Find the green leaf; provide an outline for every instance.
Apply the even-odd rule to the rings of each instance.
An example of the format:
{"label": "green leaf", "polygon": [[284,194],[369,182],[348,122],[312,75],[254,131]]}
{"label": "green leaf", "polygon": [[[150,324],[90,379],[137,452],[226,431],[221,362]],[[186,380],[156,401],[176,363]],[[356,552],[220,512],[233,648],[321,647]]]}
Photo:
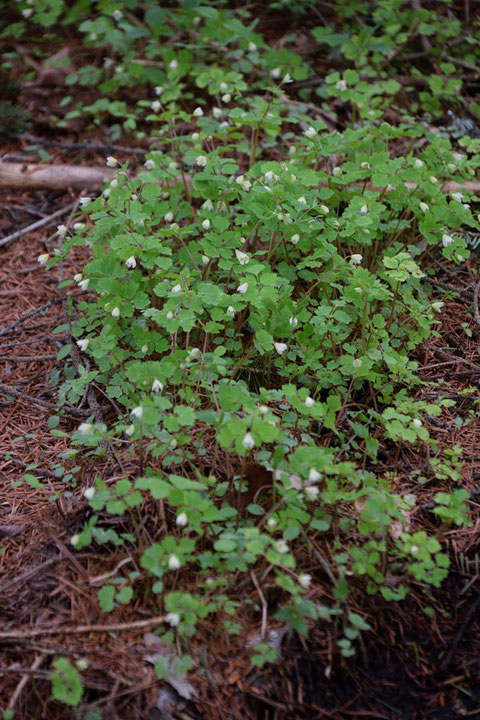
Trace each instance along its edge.
{"label": "green leaf", "polygon": [[106,585],[101,588],[98,592],[98,598],[101,610],[104,612],[111,612],[114,608],[114,604],[115,590],[114,586]]}

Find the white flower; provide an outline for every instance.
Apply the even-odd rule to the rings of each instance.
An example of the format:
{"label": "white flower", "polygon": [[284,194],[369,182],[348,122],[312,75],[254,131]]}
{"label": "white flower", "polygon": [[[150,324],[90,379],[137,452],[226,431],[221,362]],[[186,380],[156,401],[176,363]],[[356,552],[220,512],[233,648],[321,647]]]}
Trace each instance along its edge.
{"label": "white flower", "polygon": [[177,516],[176,520],[176,524],[180,526],[186,526],[188,522],[188,518],[186,513],[182,512]]}
{"label": "white flower", "polygon": [[76,666],[79,671],[84,671],[88,668],[89,664],[89,662],[84,658],[80,658],[74,662]]}
{"label": "white flower", "polygon": [[287,344],[285,343],[274,342],[274,347],[278,354],[282,355],[287,349]]}
{"label": "white flower", "polygon": [[312,127],[310,125],[304,133],[307,138],[312,138],[316,136],[317,135],[317,131]]}
{"label": "white flower", "polygon": [[454,238],[446,234],[443,234],[442,237],[442,243],[445,248],[449,246],[450,244],[454,242]]}
{"label": "white flower", "polygon": [[156,113],[160,112],[162,105],[160,101],[156,100],[151,103],[151,109]]}
{"label": "white flower", "polygon": [[315,404],[315,400],[309,396],[307,396],[307,398],[305,400],[305,404],[307,407],[311,407]]}
{"label": "white flower", "polygon": [[455,193],[451,193],[452,200],[453,199],[457,201],[460,202],[463,200],[463,194],[459,192]]}
{"label": "white flower", "polygon": [[94,497],[96,490],[94,487],[89,487],[83,492],[84,497],[90,500]]}
{"label": "white flower", "polygon": [[288,72],[287,72],[282,81],[282,84],[288,84],[293,82],[293,80]]}
{"label": "white flower", "polygon": [[193,112],[193,116],[196,117],[202,117],[204,113],[201,107],[197,107]]}
{"label": "white flower", "polygon": [[132,424],[126,428],[125,433],[127,436],[131,436],[134,434],[135,430],[135,426]]}
{"label": "white flower", "polygon": [[178,443],[176,439],[177,438],[173,438],[170,442],[169,444],[169,448],[173,450],[174,449],[177,447]]}
{"label": "white flower", "polygon": [[227,316],[232,317],[234,317],[236,313],[234,306],[229,305],[226,311]]}
{"label": "white flower", "polygon": [[370,169],[370,164],[366,161],[365,161],[361,163],[361,167],[365,169]]}
{"label": "white flower", "polygon": [[417,555],[419,551],[419,550],[418,546],[414,545],[412,545],[410,549],[411,554],[413,555]]}
{"label": "white flower", "polygon": [[81,339],[77,341],[76,342],[77,346],[79,347],[81,351],[85,352],[89,344],[89,339],[87,338],[85,339]]}
{"label": "white flower", "polygon": [[166,622],[172,627],[177,627],[180,623],[180,615],[177,613],[173,612],[169,612],[166,616]]}
{"label": "white flower", "polygon": [[181,567],[181,563],[179,559],[176,555],[172,554],[169,557],[168,562],[168,566],[170,570],[176,570],[180,568]]}
{"label": "white flower", "polygon": [[155,378],[152,385],[152,391],[156,393],[159,392],[163,391],[163,389],[164,385],[157,379]]}
{"label": "white flower", "polygon": [[443,308],[444,304],[444,302],[442,301],[432,302],[432,309],[438,312]]}
{"label": "white flower", "polygon": [[432,182],[434,184],[438,183],[438,179],[434,176],[430,176],[429,178],[430,182]]}
{"label": "white flower", "polygon": [[255,445],[255,441],[251,433],[247,432],[244,437],[241,444],[244,448],[249,450],[253,448]]}
{"label": "white flower", "polygon": [[298,198],[297,202],[302,205],[306,205],[307,203],[306,198],[304,196],[300,196],[302,197]]}
{"label": "white flower", "polygon": [[199,139],[200,135],[198,132],[193,132],[191,136],[193,141],[195,142]]}
{"label": "white flower", "polygon": [[143,414],[143,408],[142,406],[138,406],[131,410],[131,414],[135,417],[140,420],[142,418]]}
{"label": "white flower", "polygon": [[120,315],[120,311],[118,307],[114,307],[111,312],[111,314],[114,318],[118,318]]}
{"label": "white flower", "polygon": [[320,205],[320,210],[325,214],[329,214],[330,210],[329,210],[328,206],[324,205]]}
{"label": "white flower", "polygon": [[298,319],[297,318],[292,316],[292,317],[289,318],[289,325],[293,328],[297,327],[298,323]]}
{"label": "white flower", "polygon": [[169,68],[172,69],[177,69],[178,67],[178,61],[175,59],[173,59],[169,64]]}
{"label": "white flower", "polygon": [[197,359],[201,356],[201,352],[199,348],[193,348],[188,351],[189,359]]}
{"label": "white flower", "polygon": [[84,207],[90,203],[91,202],[91,198],[86,196],[80,198],[79,202],[82,207]]}
{"label": "white flower", "polygon": [[151,170],[155,168],[155,161],[152,159],[147,159],[144,164],[145,167],[149,170]]}
{"label": "white flower", "polygon": [[359,264],[362,262],[363,256],[360,254],[353,254],[351,257],[351,261],[355,264]]}
{"label": "white flower", "polygon": [[66,235],[67,231],[67,227],[64,225],[62,224],[57,226],[57,234],[62,237]]}
{"label": "white flower", "polygon": [[166,315],[166,318],[169,319],[173,319],[174,315],[175,314],[171,311],[168,311]]}
{"label": "white flower", "polygon": [[[273,183],[278,181],[279,180],[279,176],[274,173],[274,172],[270,170],[266,172],[265,173],[265,181],[269,184],[273,184]],[[281,219],[280,214],[278,216],[280,220]]]}
{"label": "white flower", "polygon": [[174,286],[171,291],[173,293],[177,293],[181,292],[182,288],[180,284],[178,284]]}
{"label": "white flower", "polygon": [[368,212],[368,205],[364,204],[360,209],[360,213],[363,214],[367,214]]}
{"label": "white flower", "polygon": [[276,550],[281,554],[285,554],[289,552],[289,548],[288,545],[285,540],[281,539],[276,542]]}
{"label": "white flower", "polygon": [[200,167],[205,167],[207,164],[207,159],[205,156],[201,155],[200,155],[196,157],[195,164]]}
{"label": "white flower", "polygon": [[122,19],[123,18],[123,14],[121,10],[119,9],[115,9],[113,12],[113,16],[116,21],[118,21]]}
{"label": "white flower", "polygon": [[21,11],[22,16],[26,19],[27,19],[32,15],[33,11],[33,9],[31,8],[26,8]]}
{"label": "white flower", "polygon": [[43,253],[38,256],[37,261],[39,264],[45,266],[47,263],[49,259],[49,254],[47,253]]}
{"label": "white flower", "polygon": [[235,180],[235,181],[238,185],[242,185],[245,181],[245,179],[244,175],[239,175]]}
{"label": "white flower", "polygon": [[201,224],[202,224],[202,228],[205,230],[207,230],[210,228],[211,224],[209,219],[208,218],[204,220],[203,220]]}
{"label": "white flower", "polygon": [[240,284],[237,288],[237,292],[241,294],[246,294],[246,293],[248,289],[248,283],[247,282]]}
{"label": "white flower", "polygon": [[70,540],[70,544],[74,547],[77,545],[80,539],[80,535],[76,534],[72,536]]}
{"label": "white flower", "polygon": [[422,168],[424,165],[423,161],[419,160],[421,159],[416,158],[414,162],[414,166],[418,169]]}
{"label": "white flower", "polygon": [[309,574],[307,573],[303,573],[298,576],[298,581],[301,586],[305,588],[308,588],[311,582],[312,578],[313,577]]}
{"label": "white flower", "polygon": [[464,155],[460,153],[453,153],[452,156],[455,161],[455,162],[460,163],[464,159]]}
{"label": "white flower", "polygon": [[114,178],[110,183],[111,188],[114,188],[118,187],[118,182],[117,178]]}
{"label": "white flower", "polygon": [[361,367],[362,365],[362,360],[358,358],[354,358],[353,361],[353,367],[356,369]]}
{"label": "white flower", "polygon": [[208,211],[212,211],[213,209],[213,204],[211,200],[209,199],[208,199],[201,205],[202,209],[204,209]]}
{"label": "white flower", "polygon": [[295,245],[299,242],[300,238],[299,234],[294,234],[290,239],[291,243]]}
{"label": "white flower", "polygon": [[78,431],[82,434],[84,434],[89,433],[93,426],[92,423],[81,423],[78,428]]}
{"label": "white flower", "polygon": [[305,494],[307,498],[307,499],[312,501],[316,499],[318,497],[319,493],[319,489],[317,486],[313,485],[305,488]]}
{"label": "white flower", "polygon": [[130,256],[126,261],[125,263],[127,267],[132,269],[136,267],[136,263],[137,264],[134,256]]}
{"label": "white flower", "polygon": [[110,188],[106,188],[103,192],[102,194],[104,198],[108,198],[110,195]]}
{"label": "white flower", "polygon": [[245,265],[249,263],[250,258],[249,258],[248,254],[245,253],[236,249],[235,252],[236,257],[238,261],[241,265]]}
{"label": "white flower", "polygon": [[226,92],[228,90],[228,86],[227,83],[223,82],[222,82],[219,87],[219,90],[222,92]]}
{"label": "white flower", "polygon": [[231,100],[231,94],[229,93],[225,93],[227,94],[222,95],[221,100],[222,98],[222,102],[226,103],[226,104],[230,102]]}
{"label": "white flower", "polygon": [[144,353],[146,353],[148,350],[148,345],[144,345],[141,347],[141,351]]}
{"label": "white flower", "polygon": [[167,212],[164,216],[164,218],[163,218],[165,222],[170,223],[173,221],[174,216],[172,212]]}
{"label": "white flower", "polygon": [[416,417],[413,421],[413,424],[415,428],[419,428],[422,427],[423,424],[421,420],[417,418]]}
{"label": "white flower", "polygon": [[342,168],[337,166],[334,168],[333,169],[332,173],[334,176],[338,176],[342,174],[343,172]]}
{"label": "white flower", "polygon": [[248,44],[248,50],[251,52],[255,52],[257,49],[257,45],[253,42],[251,40]]}
{"label": "white flower", "polygon": [[346,81],[342,79],[342,80],[337,81],[335,85],[336,89],[340,90],[341,91],[345,91],[347,87],[347,85]]}
{"label": "white flower", "polygon": [[81,289],[85,291],[88,288],[89,284],[89,280],[88,278],[79,281],[78,284]]}
{"label": "white flower", "polygon": [[221,108],[215,107],[212,109],[212,113],[213,117],[219,119],[222,115],[223,114]]}
{"label": "white flower", "polygon": [[274,517],[270,517],[267,521],[267,527],[271,528],[275,528],[277,526],[278,522]]}
{"label": "white flower", "polygon": [[154,89],[154,91],[157,96],[161,96],[164,90],[165,89],[161,86],[155,86]]}
{"label": "white flower", "polygon": [[428,211],[429,210],[429,206],[425,203],[424,202],[420,202],[419,205],[420,208],[424,213]]}
{"label": "white flower", "polygon": [[277,79],[280,77],[281,73],[281,70],[278,66],[270,71],[270,76],[275,79]]}
{"label": "white flower", "polygon": [[118,161],[112,156],[108,156],[110,157],[107,157],[106,164],[108,167],[115,167],[118,165]]}
{"label": "white flower", "polygon": [[311,468],[309,472],[308,480],[312,483],[317,482],[321,479],[321,475],[315,468]]}

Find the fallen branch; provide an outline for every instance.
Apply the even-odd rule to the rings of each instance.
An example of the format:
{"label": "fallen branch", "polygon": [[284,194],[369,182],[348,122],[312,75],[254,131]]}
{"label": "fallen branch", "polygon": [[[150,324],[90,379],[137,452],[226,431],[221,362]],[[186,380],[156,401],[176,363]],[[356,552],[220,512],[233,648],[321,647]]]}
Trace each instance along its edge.
{"label": "fallen branch", "polygon": [[38,164],[4,163],[0,164],[0,189],[6,188],[24,190],[38,189],[47,190],[54,190],[64,192],[68,189],[89,191],[100,189],[104,183],[111,181],[116,173],[115,169],[104,166],[94,166],[90,167],[82,166]]}
{"label": "fallen branch", "polygon": [[[1,239],[0,240],[0,247],[4,246],[18,237],[20,237],[24,234],[38,229],[49,223],[56,218],[65,214],[71,210],[75,203],[73,203],[61,209],[44,218]],[[1,171],[1,164],[0,166],[0,173]]]}
{"label": "fallen branch", "polygon": [[163,624],[166,620],[166,616],[162,615],[143,620],[135,621],[127,623],[88,625],[83,625],[72,627],[53,627],[39,628],[27,630],[15,630],[4,632],[0,632],[0,640],[17,640],[58,634],[65,635],[70,635],[92,633],[124,632],[126,631],[142,629]]}

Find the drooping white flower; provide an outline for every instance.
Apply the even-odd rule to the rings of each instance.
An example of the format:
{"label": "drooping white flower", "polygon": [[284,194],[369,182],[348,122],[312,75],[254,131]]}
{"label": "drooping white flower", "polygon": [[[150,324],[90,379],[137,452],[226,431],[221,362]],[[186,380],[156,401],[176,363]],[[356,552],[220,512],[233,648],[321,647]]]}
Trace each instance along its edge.
{"label": "drooping white flower", "polygon": [[220,82],[219,90],[222,92],[226,92],[228,89],[228,84],[224,82],[222,82],[221,84]]}
{"label": "drooping white flower", "polygon": [[278,354],[282,355],[287,349],[287,347],[288,347],[286,343],[274,342],[274,347]]}
{"label": "drooping white flower", "polygon": [[423,161],[419,160],[421,159],[416,158],[414,162],[414,164],[415,168],[419,169],[423,167],[424,165]]}
{"label": "drooping white flower", "polygon": [[140,420],[142,418],[143,414],[143,408],[142,406],[138,406],[133,409],[132,408],[131,414],[135,417]]}
{"label": "drooping white flower", "polygon": [[418,554],[419,550],[418,546],[414,545],[412,545],[410,549],[411,554],[415,556],[416,555]]}
{"label": "drooping white flower", "polygon": [[359,358],[354,358],[353,361],[353,367],[356,369],[361,367],[362,365],[362,360]]}
{"label": "drooping white flower", "polygon": [[436,311],[437,312],[441,311],[445,303],[442,301],[432,302],[432,309]]}
{"label": "drooping white flower", "polygon": [[285,554],[289,552],[289,547],[285,540],[281,539],[280,539],[275,543],[277,552],[281,554]]}
{"label": "drooping white flower", "polygon": [[118,21],[122,19],[123,17],[123,12],[119,9],[115,9],[113,12],[113,16],[116,21]]}
{"label": "drooping white flower", "polygon": [[232,317],[234,317],[236,313],[234,306],[229,305],[226,311],[227,316]]}
{"label": "drooping white flower", "polygon": [[84,207],[90,203],[92,199],[89,197],[85,196],[80,198],[79,202],[82,207]]}
{"label": "drooping white flower", "polygon": [[419,205],[420,208],[424,213],[428,211],[429,209],[429,205],[424,202],[420,202]]}
{"label": "drooping white flower", "polygon": [[70,544],[74,547],[76,547],[77,546],[80,539],[80,535],[76,534],[72,536],[70,540]]}
{"label": "drooping white flower", "polygon": [[225,93],[221,98],[224,103],[228,104],[231,100],[231,94],[229,93]]}
{"label": "drooping white flower", "polygon": [[419,428],[422,427],[423,424],[421,420],[417,418],[416,417],[413,421],[413,424],[415,428]]}
{"label": "drooping white flower", "polygon": [[197,107],[193,112],[193,116],[196,117],[201,117],[204,115],[203,111],[201,107]]}
{"label": "drooping white flower", "polygon": [[118,186],[118,180],[119,179],[115,178],[111,180],[110,185],[111,188],[117,188]]}
{"label": "drooping white flower", "polygon": [[84,423],[86,422],[79,424],[78,431],[82,434],[84,434],[89,433],[93,426],[92,423]]}
{"label": "drooping white flower", "polygon": [[218,119],[222,116],[223,112],[222,112],[221,108],[215,107],[212,110],[212,114],[214,118]]}
{"label": "drooping white flower", "polygon": [[305,404],[307,407],[311,407],[315,404],[315,400],[309,396],[307,396],[307,398],[305,400]]}
{"label": "drooping white flower", "polygon": [[63,224],[57,226],[57,234],[62,237],[64,237],[66,234],[68,230],[66,226]]}
{"label": "drooping white flower", "polygon": [[303,196],[302,196],[298,198],[297,202],[302,205],[306,205],[307,203],[306,198]]}
{"label": "drooping white flower", "polygon": [[111,314],[114,318],[118,318],[120,315],[120,311],[118,307],[117,306],[112,309]]}
{"label": "drooping white flower", "polygon": [[186,526],[188,522],[188,518],[186,513],[182,512],[177,516],[176,520],[176,524],[180,526]]}
{"label": "drooping white flower", "polygon": [[205,167],[207,164],[207,160],[206,156],[200,155],[196,157],[195,164],[200,167]]}
{"label": "drooping white flower", "polygon": [[173,319],[174,315],[175,314],[171,311],[168,311],[166,315],[166,318],[170,320],[171,319]]}
{"label": "drooping white flower", "polygon": [[289,325],[293,328],[297,327],[298,323],[298,318],[292,316],[292,317],[289,318]]}
{"label": "drooping white flower", "polygon": [[370,169],[370,163],[366,161],[365,161],[361,163],[361,167],[365,169]]}
{"label": "drooping white flower", "polygon": [[126,428],[125,433],[127,436],[131,436],[134,434],[135,430],[135,426],[132,424]]}
{"label": "drooping white flower", "polygon": [[237,292],[240,294],[246,294],[246,293],[248,289],[248,283],[247,282],[240,284],[237,288]]}
{"label": "drooping white flower", "polygon": [[45,266],[47,263],[49,259],[49,254],[47,253],[43,253],[38,256],[37,261],[40,265]]}
{"label": "drooping white flower", "polygon": [[126,261],[125,263],[127,267],[132,269],[136,267],[136,260],[134,256],[130,256]]}
{"label": "drooping white flower", "polygon": [[31,8],[26,8],[21,11],[22,16],[26,19],[28,19],[33,13],[33,9]]}
{"label": "drooping white flower", "polygon": [[201,352],[199,348],[193,348],[189,350],[188,353],[190,359],[197,359],[201,356]]}
{"label": "drooping white flower", "polygon": [[205,200],[201,207],[206,210],[208,211],[212,211],[213,209],[213,204],[211,200],[210,199],[206,199],[208,200]]}
{"label": "drooping white flower", "polygon": [[368,212],[368,205],[364,204],[360,209],[360,213],[363,214],[367,214]]}
{"label": "drooping white flower", "polygon": [[317,135],[317,131],[311,126],[307,128],[304,133],[307,138],[312,138],[316,136]]}
{"label": "drooping white flower", "polygon": [[272,529],[276,527],[278,523],[278,522],[275,517],[270,517],[267,521],[267,527],[268,527]]}
{"label": "drooping white flower", "polygon": [[251,52],[255,52],[257,49],[257,45],[253,42],[251,40],[248,44],[248,50]]}
{"label": "drooping white flower", "polygon": [[308,480],[312,483],[317,482],[321,479],[321,475],[315,468],[311,468],[309,472]]}
{"label": "drooping white flower", "polygon": [[208,218],[204,220],[203,220],[201,224],[202,224],[202,228],[205,230],[207,230],[210,228],[211,224],[209,219]]}
{"label": "drooping white flower", "polygon": [[169,68],[172,69],[177,69],[178,67],[178,61],[175,59],[173,59],[169,64]]}
{"label": "drooping white flower", "polygon": [[202,264],[205,266],[209,264],[210,260],[210,259],[208,256],[204,255],[201,256]]}
{"label": "drooping white flower", "polygon": [[164,386],[162,382],[161,382],[156,378],[155,378],[152,385],[152,391],[156,393],[164,391],[163,390]]}
{"label": "drooping white flower", "polygon": [[141,347],[141,351],[144,353],[146,353],[148,350],[148,345],[144,345]]}
{"label": "drooping white flower", "polygon": [[152,159],[147,159],[144,164],[144,165],[147,170],[151,170],[155,168],[156,165],[154,160]]}
{"label": "drooping white flower", "polygon": [[236,249],[235,252],[236,257],[238,261],[241,265],[245,265],[249,263],[250,258],[249,258],[248,254],[245,253]]}
{"label": "drooping white flower", "polygon": [[195,142],[199,139],[200,135],[198,132],[193,132],[191,136],[192,140]]}
{"label": "drooping white flower", "polygon": [[335,85],[336,89],[340,90],[341,91],[345,91],[347,87],[347,84],[345,80],[341,79],[342,80],[337,81]]}
{"label": "drooping white flower", "polygon": [[85,352],[89,344],[89,339],[87,338],[83,339],[81,339],[77,341],[76,342],[77,346],[79,347],[81,351]]}
{"label": "drooping white flower", "polygon": [[95,487],[90,487],[86,489],[85,490],[83,494],[86,499],[91,500],[94,496],[96,491]]}
{"label": "drooping white flower", "polygon": [[282,84],[289,84],[293,82],[293,80],[288,72],[287,72],[285,76],[283,77]]}
{"label": "drooping white flower", "polygon": [[164,218],[163,218],[165,222],[170,223],[173,221],[174,216],[172,212],[167,212],[164,216]]}
{"label": "drooping white flower", "polygon": [[249,450],[253,448],[255,445],[255,441],[251,433],[247,432],[244,437],[241,444],[244,448]]}
{"label": "drooping white flower", "polygon": [[295,234],[291,236],[290,241],[291,242],[295,245],[299,242],[300,238],[299,234]]}
{"label": "drooping white flower", "polygon": [[169,557],[168,561],[168,565],[169,569],[174,570],[178,569],[181,567],[181,563],[179,559],[175,554],[171,554]]}
{"label": "drooping white flower", "polygon": [[353,254],[351,257],[351,259],[352,263],[356,264],[360,264],[362,262],[363,258],[364,257],[360,254]]}
{"label": "drooping white flower", "polygon": [[152,111],[156,113],[160,112],[162,105],[160,101],[156,100],[151,103],[151,107]]}
{"label": "drooping white flower", "polygon": [[305,588],[308,588],[311,582],[312,578],[313,577],[309,574],[307,573],[303,573],[298,576],[298,581],[301,586]]}
{"label": "drooping white flower", "polygon": [[275,79],[277,79],[279,78],[281,74],[281,69],[278,67],[274,67],[270,72],[270,76]]}
{"label": "drooping white flower", "polygon": [[75,661],[75,664],[78,670],[82,672],[86,670],[89,666],[89,662],[84,658],[80,658]]}
{"label": "drooping white flower", "polygon": [[179,626],[180,622],[180,615],[177,613],[173,612],[169,612],[166,616],[166,621],[171,627],[175,627]]}
{"label": "drooping white flower", "polygon": [[154,89],[154,91],[157,96],[161,96],[164,90],[165,89],[161,86],[155,86]]}
{"label": "drooping white flower", "polygon": [[442,237],[442,243],[445,248],[449,246],[450,244],[454,242],[454,238],[446,234],[443,234]]}
{"label": "drooping white flower", "polygon": [[108,158],[107,156],[106,165],[109,167],[117,167],[118,163],[118,161],[113,156],[109,156]]}
{"label": "drooping white flower", "polygon": [[452,200],[453,199],[457,201],[460,202],[463,200],[463,194],[459,192],[455,192],[457,193],[451,193]]}
{"label": "drooping white flower", "polygon": [[436,184],[438,183],[438,179],[434,176],[430,176],[429,179],[431,183]]}
{"label": "drooping white flower", "polygon": [[173,293],[177,293],[181,292],[182,288],[180,284],[176,284],[172,289],[171,292]]}
{"label": "drooping white flower", "polygon": [[89,284],[89,277],[78,282],[79,287],[84,291],[88,288]]}
{"label": "drooping white flower", "polygon": [[307,499],[312,501],[316,499],[318,497],[319,493],[319,489],[317,486],[313,485],[305,488],[305,494],[307,498]]}

